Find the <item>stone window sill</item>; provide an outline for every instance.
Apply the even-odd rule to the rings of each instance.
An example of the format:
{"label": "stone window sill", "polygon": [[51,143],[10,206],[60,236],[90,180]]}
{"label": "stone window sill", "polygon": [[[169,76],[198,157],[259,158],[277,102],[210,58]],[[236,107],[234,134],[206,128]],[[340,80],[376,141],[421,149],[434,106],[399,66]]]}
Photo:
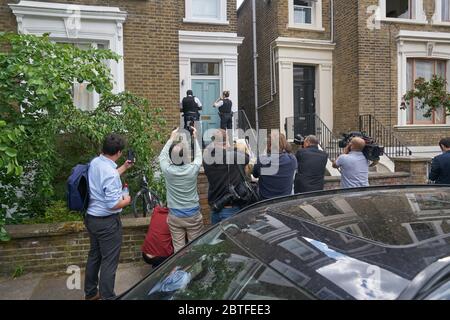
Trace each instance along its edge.
{"label": "stone window sill", "polygon": [[383,18],[379,20],[382,22],[390,22],[406,24],[427,25],[428,23],[428,21],[419,20],[413,19],[393,18]]}
{"label": "stone window sill", "polygon": [[450,129],[450,124],[440,124],[438,125],[400,125],[394,126],[395,129],[401,131],[408,131],[408,130],[412,131],[417,130],[421,130],[446,129]]}
{"label": "stone window sill", "polygon": [[288,24],[287,27],[289,29],[304,30],[309,31],[324,32],[325,30],[325,28],[312,25],[293,24]]}
{"label": "stone window sill", "polygon": [[199,24],[203,24],[222,25],[229,25],[230,23],[229,21],[225,21],[208,19],[200,19],[188,18],[184,18],[183,21],[185,23]]}
{"label": "stone window sill", "polygon": [[445,26],[450,27],[450,21],[436,21],[431,23],[433,24],[431,25],[436,26]]}

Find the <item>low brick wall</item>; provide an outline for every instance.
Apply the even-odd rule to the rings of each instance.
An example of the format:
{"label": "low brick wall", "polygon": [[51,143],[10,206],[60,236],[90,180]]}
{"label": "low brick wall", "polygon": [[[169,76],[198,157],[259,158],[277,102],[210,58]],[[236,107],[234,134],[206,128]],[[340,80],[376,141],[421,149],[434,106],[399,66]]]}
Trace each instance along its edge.
{"label": "low brick wall", "polygon": [[[411,184],[411,175],[406,172],[399,172],[395,173],[390,173],[386,174],[376,173],[369,173],[369,182],[370,186],[393,185],[400,185]],[[325,190],[340,189],[340,177],[336,177],[326,176],[325,179]]]}
{"label": "low brick wall", "polygon": [[[89,249],[89,237],[82,222],[76,222],[74,223],[44,224],[38,225],[19,225],[7,226],[7,229],[12,239],[8,242],[0,243],[0,274],[6,275],[10,275],[18,268],[22,268],[24,272],[45,272],[50,271],[65,272],[70,265],[85,266]],[[141,253],[140,248],[143,242],[151,218],[139,218],[137,219],[123,219],[123,242],[120,259],[120,262],[131,262],[141,259]]]}

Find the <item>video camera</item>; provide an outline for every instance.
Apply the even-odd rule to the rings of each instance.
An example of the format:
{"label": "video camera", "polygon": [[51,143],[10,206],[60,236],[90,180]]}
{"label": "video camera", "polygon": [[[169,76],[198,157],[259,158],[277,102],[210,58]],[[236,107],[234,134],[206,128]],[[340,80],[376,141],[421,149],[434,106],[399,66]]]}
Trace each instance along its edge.
{"label": "video camera", "polygon": [[294,143],[297,145],[301,146],[303,149],[304,145],[305,139],[301,134],[296,134],[298,135],[295,135],[294,139]]}
{"label": "video camera", "polygon": [[357,137],[361,138],[365,141],[366,145],[362,152],[366,158],[370,161],[379,161],[381,156],[384,154],[384,147],[378,145],[373,138],[369,137],[366,133],[354,131],[343,135],[341,140],[339,140],[339,148],[343,148],[347,147],[350,142],[352,138]]}

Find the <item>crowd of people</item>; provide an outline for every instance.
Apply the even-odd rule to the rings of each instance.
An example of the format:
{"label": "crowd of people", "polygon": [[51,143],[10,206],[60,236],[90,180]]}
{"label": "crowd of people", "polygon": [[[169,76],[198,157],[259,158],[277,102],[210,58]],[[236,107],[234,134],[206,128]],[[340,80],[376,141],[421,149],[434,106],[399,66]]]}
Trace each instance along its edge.
{"label": "crowd of people", "polygon": [[[305,138],[303,147],[293,154],[291,145],[283,134],[272,134],[268,140],[266,152],[253,161],[247,146],[236,143],[226,129],[229,121],[224,118],[224,128],[216,130],[211,143],[202,150],[197,138],[197,130],[193,126],[190,132],[194,147],[193,157],[186,142],[188,137],[175,128],[159,156],[159,164],[166,183],[167,201],[167,208],[156,207],[142,248],[143,260],[155,267],[201,234],[204,229],[204,222],[201,210],[197,186],[198,176],[202,167],[209,183],[208,200],[211,210],[211,224],[216,224],[238,213],[246,204],[244,192],[255,194],[251,201],[264,200],[301,193],[324,190],[328,154],[320,149],[318,138],[312,135]],[[131,196],[122,194],[122,184],[120,176],[134,165],[128,160],[119,168],[116,163],[120,158],[125,147],[125,140],[120,136],[111,133],[104,141],[101,155],[91,161],[89,171],[90,200],[85,220],[86,227],[90,237],[90,246],[85,277],[85,295],[88,300],[115,298],[114,285],[122,241],[122,226],[120,216],[122,209],[131,203]],[[355,136],[332,165],[341,171],[341,188],[365,187],[369,185],[369,162],[364,155],[365,140]],[[450,184],[450,138],[439,141],[443,154],[435,158],[431,168],[430,179],[440,184]],[[255,189],[251,181],[257,181]]]}

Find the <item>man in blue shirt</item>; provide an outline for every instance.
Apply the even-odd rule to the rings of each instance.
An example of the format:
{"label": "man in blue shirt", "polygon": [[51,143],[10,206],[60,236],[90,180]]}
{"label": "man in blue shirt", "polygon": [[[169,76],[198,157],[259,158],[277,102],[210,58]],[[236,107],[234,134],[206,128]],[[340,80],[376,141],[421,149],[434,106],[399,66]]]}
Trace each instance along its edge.
{"label": "man in blue shirt", "polygon": [[[101,155],[91,161],[88,173],[90,190],[90,201],[85,219],[85,223],[90,239],[90,249],[86,266],[85,283],[85,295],[87,300],[110,299],[115,297],[114,288],[116,271],[118,266],[122,239],[122,226],[119,213],[130,204],[132,198],[128,195],[122,196],[122,183],[119,176],[132,166],[132,162],[128,161],[118,169],[116,163],[120,158],[125,147],[125,141],[121,136],[114,134],[109,134],[104,141]],[[99,280],[99,270],[101,275]]]}
{"label": "man in blue shirt", "polygon": [[369,162],[364,155],[363,151],[366,145],[364,140],[358,137],[354,137],[344,150],[344,154],[338,157],[338,159],[333,163],[333,167],[341,170],[341,188],[352,188],[369,186]]}
{"label": "man in blue shirt", "polygon": [[429,179],[437,184],[450,184],[450,138],[443,138],[439,143],[441,149],[443,153],[433,159],[429,176]]}

